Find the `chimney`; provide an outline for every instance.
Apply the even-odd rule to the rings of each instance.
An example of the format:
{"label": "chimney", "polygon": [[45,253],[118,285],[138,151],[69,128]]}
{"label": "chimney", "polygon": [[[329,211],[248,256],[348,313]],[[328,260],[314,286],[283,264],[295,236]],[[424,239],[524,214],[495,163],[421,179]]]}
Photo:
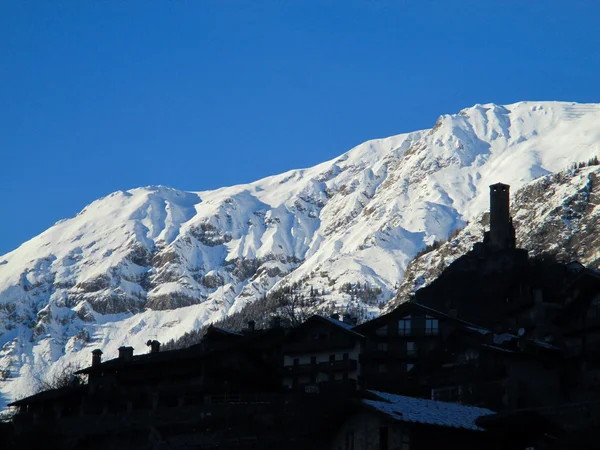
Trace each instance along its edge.
{"label": "chimney", "polygon": [[255,329],[255,322],[254,320],[250,320],[249,322],[248,320],[248,330],[250,331],[254,331]]}
{"label": "chimney", "polygon": [[150,347],[150,353],[158,353],[160,350],[161,343],[159,341],[155,340],[148,340],[146,344],[146,345]]}
{"label": "chimney", "polygon": [[331,319],[338,320],[338,322],[340,318],[339,314],[335,313],[333,314],[331,314],[330,317]]}
{"label": "chimney", "polygon": [[118,359],[124,362],[131,362],[133,358],[133,347],[127,346],[123,346],[118,349],[119,353]]}
{"label": "chimney", "polygon": [[92,351],[92,367],[96,367],[100,365],[101,363],[101,357],[103,353],[100,349],[96,349]]}

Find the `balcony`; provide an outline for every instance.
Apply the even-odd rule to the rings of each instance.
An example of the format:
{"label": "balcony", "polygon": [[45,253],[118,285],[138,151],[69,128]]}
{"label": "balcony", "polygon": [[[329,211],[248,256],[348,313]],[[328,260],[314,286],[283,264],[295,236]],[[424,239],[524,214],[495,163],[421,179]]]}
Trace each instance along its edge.
{"label": "balcony", "polygon": [[284,345],[283,350],[284,354],[301,354],[322,352],[326,352],[332,350],[341,350],[354,348],[355,344],[354,340],[350,339],[326,339],[322,340],[317,340],[300,342],[288,343]]}
{"label": "balcony", "polygon": [[284,366],[283,370],[285,375],[304,375],[321,372],[351,371],[357,369],[358,365],[357,361],[353,359],[346,360],[340,360],[316,363],[317,364],[300,364],[289,366]]}

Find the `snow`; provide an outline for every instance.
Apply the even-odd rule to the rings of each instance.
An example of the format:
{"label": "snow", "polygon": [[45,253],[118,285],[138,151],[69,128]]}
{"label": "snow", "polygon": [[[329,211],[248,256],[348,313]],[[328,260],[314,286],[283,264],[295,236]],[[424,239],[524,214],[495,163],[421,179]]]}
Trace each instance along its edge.
{"label": "snow", "polygon": [[351,332],[354,327],[354,325],[348,324],[336,319],[329,317],[321,316],[323,319],[328,321],[335,325]]}
{"label": "snow", "polygon": [[[457,114],[442,115],[434,128],[365,142],[337,158],[306,169],[294,170],[251,183],[192,193],[161,186],[151,186],[117,192],[91,203],[74,218],[64,220],[0,258],[0,369],[8,368],[14,376],[0,383],[0,409],[6,401],[29,393],[36,379],[65,363],[87,364],[90,350],[100,347],[109,353],[126,344],[140,349],[149,337],[164,342],[238,310],[270,291],[298,282],[306,295],[312,287],[320,293],[319,301],[342,307],[352,301],[351,294],[340,292],[341,285],[359,283],[382,289],[378,302],[390,300],[410,261],[426,244],[442,239],[488,208],[488,185],[501,181],[511,185],[512,192],[540,175],[564,169],[571,164],[600,154],[600,105],[557,102],[522,102],[509,105],[476,105]],[[148,305],[163,305],[176,298],[188,307],[159,311],[148,309]],[[379,314],[377,302],[365,306],[369,315]],[[254,260],[248,269],[242,260]]]}
{"label": "snow", "polygon": [[483,335],[487,335],[491,333],[489,330],[483,328],[477,327],[467,326],[466,328],[479,333]]}
{"label": "snow", "polygon": [[515,335],[507,333],[500,333],[498,334],[494,334],[493,337],[493,343],[499,345],[501,345],[507,342],[514,340],[519,338]]}
{"label": "snow", "polygon": [[381,400],[372,400],[362,399],[363,403],[387,415],[396,420],[403,422],[424,424],[480,431],[485,431],[474,423],[481,416],[493,414],[495,413],[488,409],[451,403],[392,394],[376,391],[369,391]]}

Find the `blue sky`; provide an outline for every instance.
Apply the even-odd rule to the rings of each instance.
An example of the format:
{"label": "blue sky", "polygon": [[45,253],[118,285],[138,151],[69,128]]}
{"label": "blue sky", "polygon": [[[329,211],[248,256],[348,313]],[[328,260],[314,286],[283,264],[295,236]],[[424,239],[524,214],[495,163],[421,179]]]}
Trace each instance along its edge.
{"label": "blue sky", "polygon": [[453,113],[477,103],[510,103],[522,100],[560,100],[599,103],[600,55],[600,1],[505,0],[321,1],[300,0],[258,1],[147,0],[83,1],[7,0],[0,2],[0,196],[3,205],[0,223],[0,253],[5,253],[65,217],[73,216],[90,202],[113,191],[158,183],[186,190],[202,190],[245,182],[331,159],[365,140],[431,127],[441,113]]}

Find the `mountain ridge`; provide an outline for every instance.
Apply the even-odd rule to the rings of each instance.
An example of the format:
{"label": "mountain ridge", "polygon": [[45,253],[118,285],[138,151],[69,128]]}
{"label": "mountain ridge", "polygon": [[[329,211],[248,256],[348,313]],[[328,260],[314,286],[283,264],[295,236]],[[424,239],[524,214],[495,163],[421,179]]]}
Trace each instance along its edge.
{"label": "mountain ridge", "polygon": [[[320,304],[336,309],[359,303],[371,316],[378,313],[380,304],[393,297],[409,263],[422,248],[461,228],[487,208],[487,185],[501,180],[517,188],[534,179],[600,153],[600,105],[557,102],[522,102],[509,105],[480,104],[451,115],[441,115],[433,128],[365,142],[334,159],[310,168],[293,170],[249,183],[209,191],[185,192],[161,185],[116,192],[94,201],[73,218],[62,221],[1,257],[0,274],[0,368],[15,374],[2,383],[0,391],[11,396],[24,394],[35,377],[68,362],[87,363],[89,349],[100,347],[109,354],[125,343],[141,349],[149,336],[165,341],[240,310],[273,291],[295,283],[302,295],[317,290]],[[350,283],[366,284],[379,295],[365,303],[342,288]]]}

